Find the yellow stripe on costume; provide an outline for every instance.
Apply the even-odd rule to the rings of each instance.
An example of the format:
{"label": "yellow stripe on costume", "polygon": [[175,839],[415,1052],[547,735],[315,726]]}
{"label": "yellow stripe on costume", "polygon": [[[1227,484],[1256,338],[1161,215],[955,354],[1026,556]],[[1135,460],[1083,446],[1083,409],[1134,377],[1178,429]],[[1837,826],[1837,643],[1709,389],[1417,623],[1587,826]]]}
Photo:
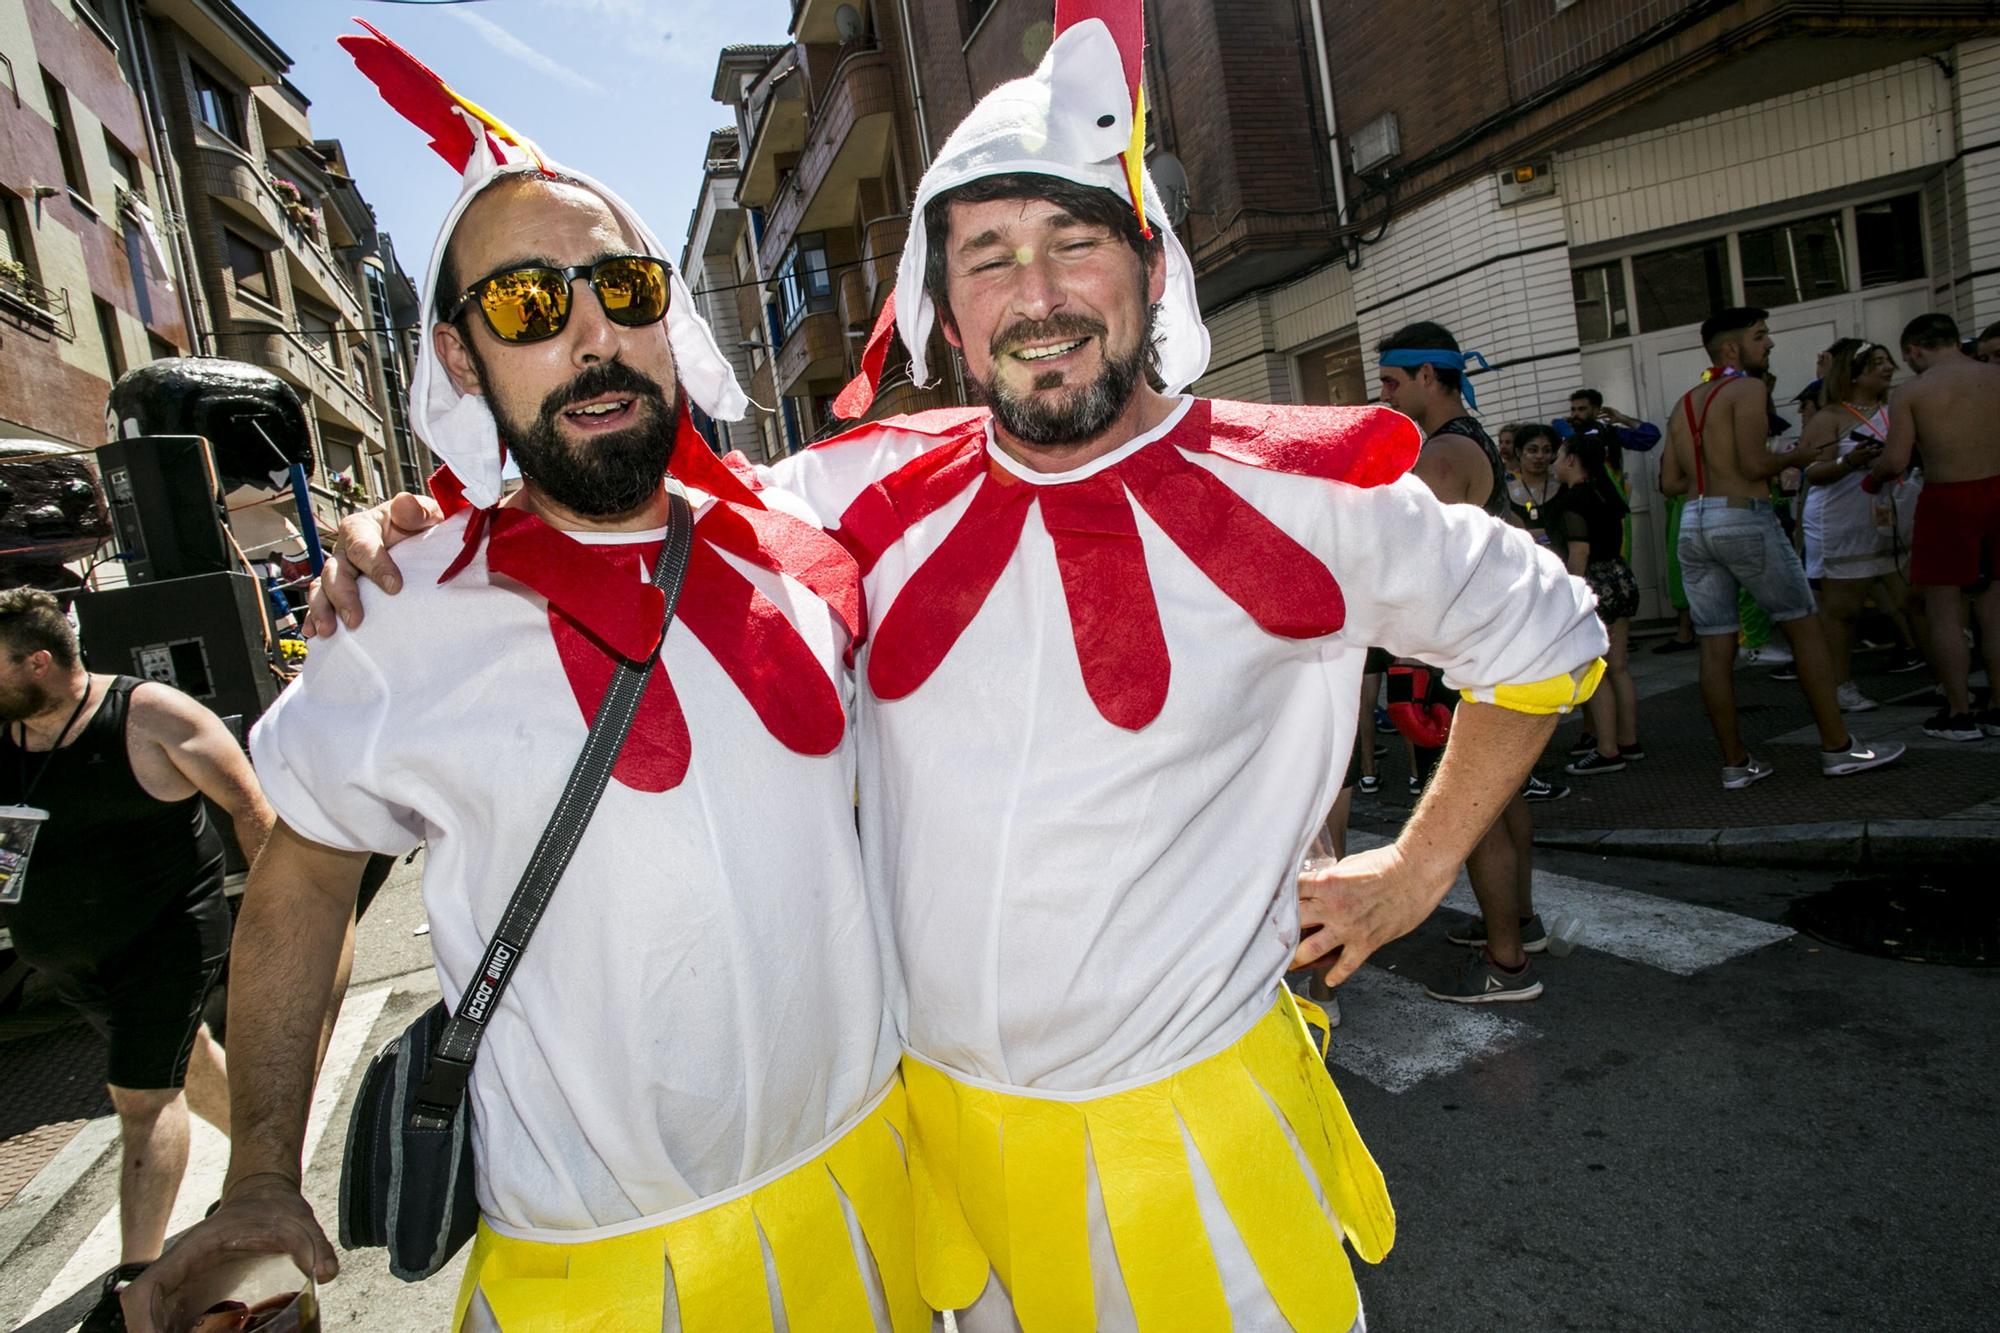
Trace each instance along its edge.
{"label": "yellow stripe on costume", "polygon": [[897,1137],[907,1140],[906,1103],[899,1086],[892,1086],[877,1105],[812,1158],[737,1196],[626,1234],[571,1243],[508,1238],[481,1221],[455,1308],[453,1328],[461,1327],[474,1289],[482,1293],[500,1327],[510,1333],[613,1333],[662,1328],[666,1314],[666,1280],[671,1268],[680,1333],[769,1333],[775,1322],[763,1253],[769,1244],[787,1325],[800,1333],[839,1333],[873,1327],[865,1280],[840,1197],[848,1197],[884,1291],[895,1333],[924,1333],[932,1321],[916,1285],[907,1170]]}
{"label": "yellow stripe on costume", "polygon": [[1586,701],[1595,691],[1605,671],[1605,660],[1597,657],[1585,668],[1534,682],[1502,685],[1485,689],[1467,689],[1460,692],[1466,701],[1492,704],[1516,712],[1535,715],[1562,714]]}
{"label": "yellow stripe on costume", "polygon": [[1088,1103],[1092,1150],[1114,1247],[1139,1329],[1152,1333],[1164,1330],[1190,1333],[1230,1327],[1227,1299],[1200,1216],[1180,1122],[1157,1084]]}
{"label": "yellow stripe on costume", "polygon": [[[919,1223],[919,1282],[940,1308],[961,1308],[977,1295],[989,1265],[1007,1287],[1023,1333],[1060,1333],[1093,1326],[1097,1281],[1122,1282],[1142,1333],[1201,1333],[1230,1326],[1230,1311],[1198,1200],[1189,1154],[1191,1142],[1265,1285],[1285,1317],[1300,1329],[1346,1330],[1354,1320],[1359,1300],[1341,1243],[1343,1232],[1370,1263],[1379,1260],[1393,1242],[1394,1219],[1379,1171],[1361,1143],[1292,997],[1286,993],[1250,1031],[1225,1050],[1144,1085],[1093,1098],[1061,1099],[971,1085],[909,1056],[904,1063],[911,1112],[911,1180]],[[1087,1213],[1088,1166],[1093,1164],[1117,1261],[1114,1273],[1092,1273]],[[1314,1198],[1313,1176],[1329,1203]]]}

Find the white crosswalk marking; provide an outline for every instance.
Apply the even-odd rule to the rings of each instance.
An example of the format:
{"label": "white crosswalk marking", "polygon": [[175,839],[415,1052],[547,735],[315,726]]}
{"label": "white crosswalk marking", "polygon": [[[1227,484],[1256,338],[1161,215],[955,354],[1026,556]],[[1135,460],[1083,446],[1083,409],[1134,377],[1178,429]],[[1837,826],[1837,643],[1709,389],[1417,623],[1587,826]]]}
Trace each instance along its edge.
{"label": "white crosswalk marking", "polygon": [[[1429,999],[1418,980],[1370,964],[1342,985],[1344,1024],[1333,1033],[1330,1062],[1393,1093],[1403,1093],[1425,1079],[1450,1073],[1474,1060],[1540,1035],[1532,1025],[1486,1007],[1449,1004]],[[1594,951],[1686,977],[1794,935],[1789,927],[1553,872],[1534,873],[1534,903],[1545,924],[1567,915],[1583,923],[1579,954]],[[1475,916],[1479,910],[1463,871],[1443,904]],[[1350,852],[1386,845],[1388,838],[1356,830],[1350,834]]]}
{"label": "white crosswalk marking", "polygon": [[1474,1006],[1442,1003],[1427,996],[1418,981],[1373,965],[1363,967],[1340,987],[1344,1024],[1333,1031],[1329,1054],[1330,1062],[1392,1093],[1403,1093],[1426,1078],[1450,1073],[1474,1059],[1506,1049],[1539,1035],[1535,1029],[1495,1011],[1508,1006]]}
{"label": "white crosswalk marking", "polygon": [[[1534,904],[1545,925],[1561,916],[1574,916],[1584,924],[1579,948],[1596,950],[1685,977],[1796,934],[1790,927],[1541,870],[1534,874]],[[1445,900],[1445,905],[1476,915],[1478,906],[1463,875]]]}
{"label": "white crosswalk marking", "polygon": [[[309,1164],[391,990],[384,984],[371,990],[350,992],[337,1021],[311,1107],[303,1147],[303,1160]],[[221,1133],[197,1117],[192,1117],[188,1166],[167,1229],[170,1236],[200,1220],[220,1192],[228,1162],[228,1141]],[[28,1314],[29,1319],[61,1303],[90,1280],[117,1264],[120,1256],[119,1218],[115,1202],[42,1294]]]}

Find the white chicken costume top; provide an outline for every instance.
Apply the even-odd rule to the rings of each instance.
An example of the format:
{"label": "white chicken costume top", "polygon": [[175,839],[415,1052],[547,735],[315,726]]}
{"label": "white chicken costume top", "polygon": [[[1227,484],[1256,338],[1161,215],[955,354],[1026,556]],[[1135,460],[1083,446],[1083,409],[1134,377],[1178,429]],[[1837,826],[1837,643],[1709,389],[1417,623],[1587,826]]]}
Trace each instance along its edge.
{"label": "white chicken costume top", "polygon": [[[862,426],[759,474],[826,515],[863,570],[870,639],[857,660],[863,864],[890,912],[904,980],[920,1272],[933,1305],[965,1307],[997,1271],[1023,1328],[1242,1326],[1348,1327],[1335,1287],[1342,1231],[1372,1261],[1393,1234],[1385,1195],[1279,984],[1299,937],[1294,869],[1336,789],[1354,738],[1360,678],[1369,644],[1436,663],[1468,696],[1528,711],[1559,711],[1589,692],[1606,641],[1588,590],[1526,536],[1470,507],[1441,505],[1408,471],[1421,442],[1412,422],[1385,409],[1273,407],[1182,397],[1162,425],[1082,467],[1052,475],[1025,469],[996,445],[984,411],[939,411]],[[1159,1199],[1145,1165],[1156,1149],[1172,1171],[1213,1177],[1221,1202],[1177,1186]],[[1192,1135],[1197,1162],[1125,1118],[1146,1097],[1151,1128]],[[1270,1119],[1275,1103],[1318,1169],[1300,1173]],[[1214,1082],[1217,1058],[1254,1071],[1261,1127],[1240,1080]],[[1207,1251],[1232,1225],[1249,1249]]]}

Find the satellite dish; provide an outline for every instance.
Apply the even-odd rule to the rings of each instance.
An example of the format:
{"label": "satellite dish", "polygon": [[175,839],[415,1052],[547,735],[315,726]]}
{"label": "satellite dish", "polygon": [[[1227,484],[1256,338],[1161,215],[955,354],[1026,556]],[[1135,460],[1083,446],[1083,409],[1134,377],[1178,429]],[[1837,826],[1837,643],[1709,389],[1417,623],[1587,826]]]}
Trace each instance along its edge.
{"label": "satellite dish", "polygon": [[843,44],[854,42],[862,36],[863,26],[860,14],[852,4],[843,3],[835,10],[834,23],[838,36]]}
{"label": "satellite dish", "polygon": [[1147,166],[1166,213],[1169,224],[1177,228],[1185,221],[1189,210],[1190,185],[1186,171],[1180,160],[1173,153],[1162,153],[1155,156]]}

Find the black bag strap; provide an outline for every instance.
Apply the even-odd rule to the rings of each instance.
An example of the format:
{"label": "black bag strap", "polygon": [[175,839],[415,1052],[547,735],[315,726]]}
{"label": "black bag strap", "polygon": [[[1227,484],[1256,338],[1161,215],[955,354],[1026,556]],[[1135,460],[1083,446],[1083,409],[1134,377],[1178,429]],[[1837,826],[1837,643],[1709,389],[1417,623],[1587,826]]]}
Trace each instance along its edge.
{"label": "black bag strap", "polygon": [[621,660],[595,715],[575,766],[468,989],[448,1021],[415,1096],[409,1120],[413,1128],[447,1129],[461,1104],[481,1038],[519,960],[588,825],[625,742],[678,601],[690,553],[693,524],[691,508],[685,494],[669,480],[669,526],[651,580],[666,596],[660,641],[643,661]]}

